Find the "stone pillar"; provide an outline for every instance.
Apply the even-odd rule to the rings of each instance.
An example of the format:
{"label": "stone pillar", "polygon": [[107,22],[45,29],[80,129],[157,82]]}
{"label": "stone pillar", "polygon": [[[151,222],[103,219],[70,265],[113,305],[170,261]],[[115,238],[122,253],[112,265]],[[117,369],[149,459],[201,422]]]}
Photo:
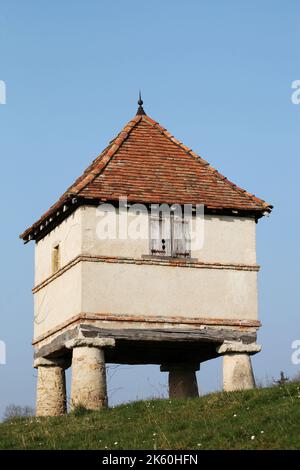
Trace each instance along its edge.
{"label": "stone pillar", "polygon": [[178,363],[176,364],[170,364],[162,365],[160,369],[163,372],[169,372],[169,376],[168,380],[169,384],[169,398],[194,398],[199,396],[196,374],[196,371],[200,369],[200,364]]}
{"label": "stone pillar", "polygon": [[65,373],[65,369],[67,366],[67,362],[60,360],[49,360],[45,358],[39,358],[34,361],[34,367],[38,369],[37,391],[36,400],[36,416],[59,416],[65,414],[67,410],[66,395]]}
{"label": "stone pillar", "polygon": [[261,347],[256,344],[245,344],[237,342],[225,342],[217,348],[217,352],[223,355],[223,387],[224,391],[230,391],[243,390],[255,388],[255,381],[251,363],[251,359],[250,356],[260,351]]}
{"label": "stone pillar", "polygon": [[104,353],[104,347],[114,345],[114,339],[109,339],[95,338],[93,339],[86,338],[82,339],[77,339],[67,342],[66,347],[73,349],[72,364],[71,402],[71,409],[81,406],[91,410],[97,410],[107,406],[108,401],[107,398],[106,373]]}

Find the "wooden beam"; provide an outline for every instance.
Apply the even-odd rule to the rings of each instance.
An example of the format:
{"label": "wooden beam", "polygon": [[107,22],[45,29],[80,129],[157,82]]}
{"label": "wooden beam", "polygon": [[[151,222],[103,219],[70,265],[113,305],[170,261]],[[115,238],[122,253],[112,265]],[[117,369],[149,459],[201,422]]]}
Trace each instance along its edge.
{"label": "wooden beam", "polygon": [[251,331],[251,333],[222,328],[212,328],[206,327],[199,329],[187,330],[189,329],[167,329],[163,328],[159,329],[141,329],[137,328],[109,329],[99,328],[92,325],[83,324],[80,328],[84,337],[93,337],[97,336],[102,337],[114,337],[116,340],[121,339],[131,341],[169,341],[199,341],[214,342],[222,344],[224,340],[235,341],[241,341],[248,344],[256,341],[256,333]]}
{"label": "wooden beam", "polygon": [[169,344],[171,348],[178,347],[203,349],[206,346],[213,350],[225,341],[240,341],[247,345],[256,342],[256,332],[247,332],[233,329],[205,327],[197,330],[179,329],[142,329],[134,328],[112,329],[100,328],[87,324],[81,324],[59,335],[47,344],[37,349],[35,353],[35,358],[42,357],[47,357],[53,355],[62,355],[67,354],[65,346],[66,342],[79,336],[82,338],[94,338],[98,337],[105,338],[114,338],[116,342],[115,352],[109,353],[117,359],[119,346],[126,349],[131,349],[141,346],[142,350],[148,344],[154,344],[156,349],[161,346],[165,350]]}

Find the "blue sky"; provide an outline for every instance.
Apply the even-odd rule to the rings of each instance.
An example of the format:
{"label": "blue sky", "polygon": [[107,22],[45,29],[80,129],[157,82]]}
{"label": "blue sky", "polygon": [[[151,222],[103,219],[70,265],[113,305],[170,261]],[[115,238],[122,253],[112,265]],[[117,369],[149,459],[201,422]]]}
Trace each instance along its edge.
{"label": "blue sky", "polygon": [[[258,261],[263,267],[259,276],[261,330],[258,336],[264,350],[252,359],[258,381],[278,376],[282,369],[289,377],[299,372],[300,367],[291,363],[291,341],[300,339],[299,316],[299,219],[298,215],[300,106],[291,103],[292,81],[300,79],[299,32],[300,1],[273,0],[223,1],[219,0],[109,1],[32,1],[0,0],[0,77],[7,85],[7,103],[0,106],[1,208],[0,337],[7,345],[7,364],[0,367],[0,415],[8,403],[34,405],[36,372],[32,369],[32,328],[33,244],[24,247],[17,235],[45,211],[135,113],[138,90],[142,89],[145,110],[177,137],[200,154],[234,182],[275,205],[274,214],[258,223],[257,239]],[[166,393],[166,374],[160,373],[158,367],[118,367],[110,381],[111,403]],[[216,360],[204,364],[198,376],[202,393],[221,387],[221,363]]]}

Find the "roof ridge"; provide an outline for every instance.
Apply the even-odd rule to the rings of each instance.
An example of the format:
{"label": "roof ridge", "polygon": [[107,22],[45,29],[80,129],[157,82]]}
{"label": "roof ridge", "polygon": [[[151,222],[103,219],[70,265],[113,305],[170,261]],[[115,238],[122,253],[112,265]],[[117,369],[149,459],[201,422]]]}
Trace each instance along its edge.
{"label": "roof ridge", "polygon": [[71,188],[75,186],[75,191],[73,194],[77,194],[81,191],[90,183],[101,173],[111,160],[117,151],[128,137],[135,126],[140,122],[142,117],[141,115],[137,115],[127,123],[119,134],[111,141],[109,145],[94,161],[94,165],[99,159],[99,165],[91,169],[92,165],[85,171],[86,177],[84,178],[76,184],[76,181],[69,189],[69,193]]}
{"label": "roof ridge", "polygon": [[[109,162],[118,149],[129,135],[131,131],[137,124],[141,120],[142,116],[141,115],[137,115],[127,123],[114,139],[111,140],[108,145],[92,162],[88,167],[62,195],[48,210],[44,215],[39,218],[31,228],[40,224],[45,218],[49,216],[72,196],[76,196],[82,190],[99,175]],[[103,164],[101,166],[97,173],[93,168],[98,161]],[[28,229],[20,235],[20,239],[24,237],[30,229]],[[103,162],[103,158],[106,154],[109,158]],[[76,188],[81,183],[80,188]],[[116,143],[119,138],[118,145]],[[88,177],[92,174],[92,178]]]}
{"label": "roof ridge", "polygon": [[145,114],[142,119],[157,128],[172,142],[177,145],[189,155],[193,157],[197,161],[202,164],[206,166],[208,170],[216,176],[216,175],[231,187],[235,190],[240,193],[245,194],[256,202],[262,203],[266,208],[272,208],[273,206],[269,205],[266,201],[257,197],[253,194],[248,192],[231,181],[223,175],[216,169],[206,160],[191,149],[192,148],[187,147],[156,121]]}

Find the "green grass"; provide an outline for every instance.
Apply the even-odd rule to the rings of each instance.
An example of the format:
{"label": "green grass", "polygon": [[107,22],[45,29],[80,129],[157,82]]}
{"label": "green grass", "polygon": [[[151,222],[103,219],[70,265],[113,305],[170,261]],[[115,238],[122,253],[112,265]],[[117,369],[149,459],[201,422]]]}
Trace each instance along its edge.
{"label": "green grass", "polygon": [[78,413],[72,413],[67,416],[56,418],[17,418],[0,424],[0,449],[181,449],[300,449],[300,382],[294,382],[287,385],[241,392],[209,394],[198,399],[182,400],[162,400],[140,401],[97,412],[90,412],[82,410]]}

